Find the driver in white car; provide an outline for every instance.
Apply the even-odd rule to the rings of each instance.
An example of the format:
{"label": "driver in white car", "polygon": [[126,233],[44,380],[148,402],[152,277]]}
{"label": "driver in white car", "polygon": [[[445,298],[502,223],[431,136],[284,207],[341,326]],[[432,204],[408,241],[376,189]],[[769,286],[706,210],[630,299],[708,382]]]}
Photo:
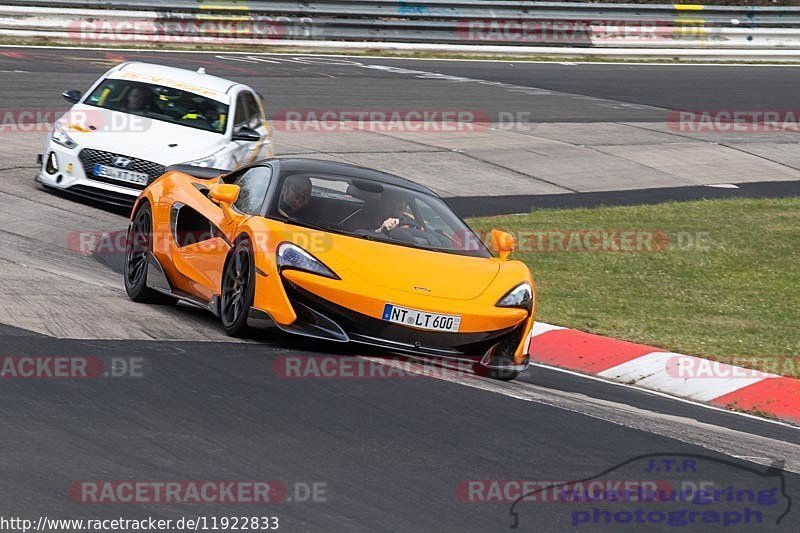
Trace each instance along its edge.
{"label": "driver in white car", "polygon": [[154,93],[147,88],[138,86],[132,88],[127,95],[126,100],[125,110],[131,112],[149,112],[154,110]]}

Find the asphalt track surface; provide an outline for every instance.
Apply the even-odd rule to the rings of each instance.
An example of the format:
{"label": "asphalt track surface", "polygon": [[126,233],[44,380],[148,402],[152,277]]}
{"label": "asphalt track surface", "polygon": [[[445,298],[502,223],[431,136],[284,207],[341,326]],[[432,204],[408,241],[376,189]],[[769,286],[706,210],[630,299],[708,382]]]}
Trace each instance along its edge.
{"label": "asphalt track surface", "polygon": [[[126,60],[139,60],[189,68],[206,67],[209,73],[235,78],[253,86],[267,96],[268,110],[345,108],[350,109],[394,109],[408,107],[419,109],[481,109],[496,119],[501,112],[525,112],[533,122],[664,121],[667,110],[678,109],[756,109],[789,110],[796,108],[796,89],[800,76],[800,67],[786,66],[674,65],[627,65],[421,60],[316,57],[284,55],[190,54],[184,53],[0,48],[0,72],[6,80],[13,76],[13,82],[0,83],[0,99],[4,107],[35,108],[66,107],[59,94],[65,88],[85,88],[110,66]],[[407,73],[355,67],[354,63],[421,71],[517,86],[519,92],[504,94],[502,99],[490,98],[492,85],[483,88],[465,85],[457,90],[449,90],[435,79],[410,79]],[[531,100],[524,87],[591,98],[567,98],[560,94]]]}
{"label": "asphalt track surface", "polygon": [[[537,366],[510,385],[479,379],[388,378],[286,379],[274,367],[282,356],[333,355],[382,355],[264,333],[246,342],[60,338],[0,324],[2,355],[45,355],[138,358],[144,362],[143,376],[69,380],[45,379],[5,379],[1,383],[0,492],[4,516],[78,518],[217,516],[279,516],[284,531],[505,531],[515,522],[511,503],[470,503],[461,500],[458,490],[465,480],[504,480],[653,479],[642,467],[647,456],[661,453],[676,458],[694,458],[701,471],[656,474],[675,481],[703,479],[748,490],[781,480],[780,503],[766,509],[763,523],[731,526],[593,523],[573,528],[575,505],[526,502],[513,507],[521,531],[717,531],[732,530],[797,531],[800,496],[800,435],[796,429]],[[692,74],[701,67],[659,67],[528,65],[529,74],[508,73],[508,65],[427,62],[424,69],[519,84],[528,76],[537,87],[561,83],[559,91],[618,99],[633,91],[618,80],[634,69],[674,69],[647,82],[636,105],[667,107],[676,96],[659,84],[671,83],[691,105],[707,105],[717,92],[715,105],[764,106],[752,76],[771,78],[772,107],[789,106],[793,68],[708,67],[703,75]],[[368,82],[348,76],[350,67],[269,64],[270,68],[248,79],[249,63],[220,62],[219,74],[239,77],[268,92],[278,108],[335,105],[396,106],[398,95],[415,103],[474,102],[475,94],[430,91],[425,84],[378,70]],[[277,503],[273,505],[79,504],[68,498],[69,488],[79,480],[255,480],[279,480],[285,483],[325,483],[325,501]],[[86,202],[72,202],[41,190],[16,177],[1,209],[22,219],[21,226],[0,231],[5,246],[18,248],[18,259],[0,261],[0,274],[51,261],[55,270],[73,268],[68,251],[55,245],[43,250],[46,230],[56,235],[74,212],[116,230],[126,227],[124,215]],[[0,97],[18,107],[64,106],[58,94],[62,87],[83,87],[109,65],[98,63],[97,52],[39,51],[25,60],[0,55],[0,70],[27,70],[28,74],[2,73]],[[52,315],[70,315],[81,293],[119,299],[118,308],[139,308],[100,282],[119,275],[119,258],[99,256],[80,262],[81,278],[89,281],[70,296],[52,300]],[[663,120],[652,108],[605,107],[588,100],[583,108],[534,108],[538,117],[588,120],[601,114]],[[185,308],[140,310],[187,324],[204,336],[217,327],[209,316]],[[23,242],[26,215],[42,240]],[[414,70],[420,62],[381,59],[380,63]],[[170,53],[169,63],[190,66],[193,56]],[[783,459],[785,472],[766,477],[767,465]],[[718,82],[745,83],[745,89],[720,92]],[[19,209],[34,204],[49,218]],[[636,508],[636,504],[613,504],[613,512]],[[530,109],[530,99],[520,97],[519,108]]]}

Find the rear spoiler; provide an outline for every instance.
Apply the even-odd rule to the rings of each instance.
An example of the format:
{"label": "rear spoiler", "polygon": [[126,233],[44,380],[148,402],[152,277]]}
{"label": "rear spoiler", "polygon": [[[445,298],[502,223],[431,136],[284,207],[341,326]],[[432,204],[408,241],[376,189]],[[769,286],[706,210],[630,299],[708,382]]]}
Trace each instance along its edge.
{"label": "rear spoiler", "polygon": [[206,167],[195,166],[187,164],[177,164],[166,167],[166,171],[177,171],[188,174],[197,178],[204,179],[215,178],[231,171],[228,170]]}

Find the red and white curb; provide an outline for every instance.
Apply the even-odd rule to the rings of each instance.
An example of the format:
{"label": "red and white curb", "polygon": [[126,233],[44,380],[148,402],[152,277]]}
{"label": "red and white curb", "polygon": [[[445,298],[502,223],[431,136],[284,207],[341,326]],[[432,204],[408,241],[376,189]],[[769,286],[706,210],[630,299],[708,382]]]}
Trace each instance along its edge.
{"label": "red and white curb", "polygon": [[563,368],[611,380],[729,409],[765,415],[800,425],[800,380],[762,372],[691,356],[664,351],[656,347],[619,340],[543,323],[536,323],[533,330],[530,351],[532,362]]}

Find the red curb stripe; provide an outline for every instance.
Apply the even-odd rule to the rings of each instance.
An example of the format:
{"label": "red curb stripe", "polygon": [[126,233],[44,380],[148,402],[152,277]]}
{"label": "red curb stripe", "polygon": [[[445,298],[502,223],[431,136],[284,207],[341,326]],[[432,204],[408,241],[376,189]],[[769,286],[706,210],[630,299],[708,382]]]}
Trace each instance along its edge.
{"label": "red curb stripe", "polygon": [[576,370],[594,373],[598,373],[646,354],[663,351],[655,347],[628,342],[574,330],[564,329],[549,331],[532,338],[530,354],[535,361]]}
{"label": "red curb stripe", "polygon": [[769,378],[712,400],[711,403],[726,408],[732,407],[741,410],[759,410],[770,414],[784,420],[800,423],[800,380],[786,377]]}

